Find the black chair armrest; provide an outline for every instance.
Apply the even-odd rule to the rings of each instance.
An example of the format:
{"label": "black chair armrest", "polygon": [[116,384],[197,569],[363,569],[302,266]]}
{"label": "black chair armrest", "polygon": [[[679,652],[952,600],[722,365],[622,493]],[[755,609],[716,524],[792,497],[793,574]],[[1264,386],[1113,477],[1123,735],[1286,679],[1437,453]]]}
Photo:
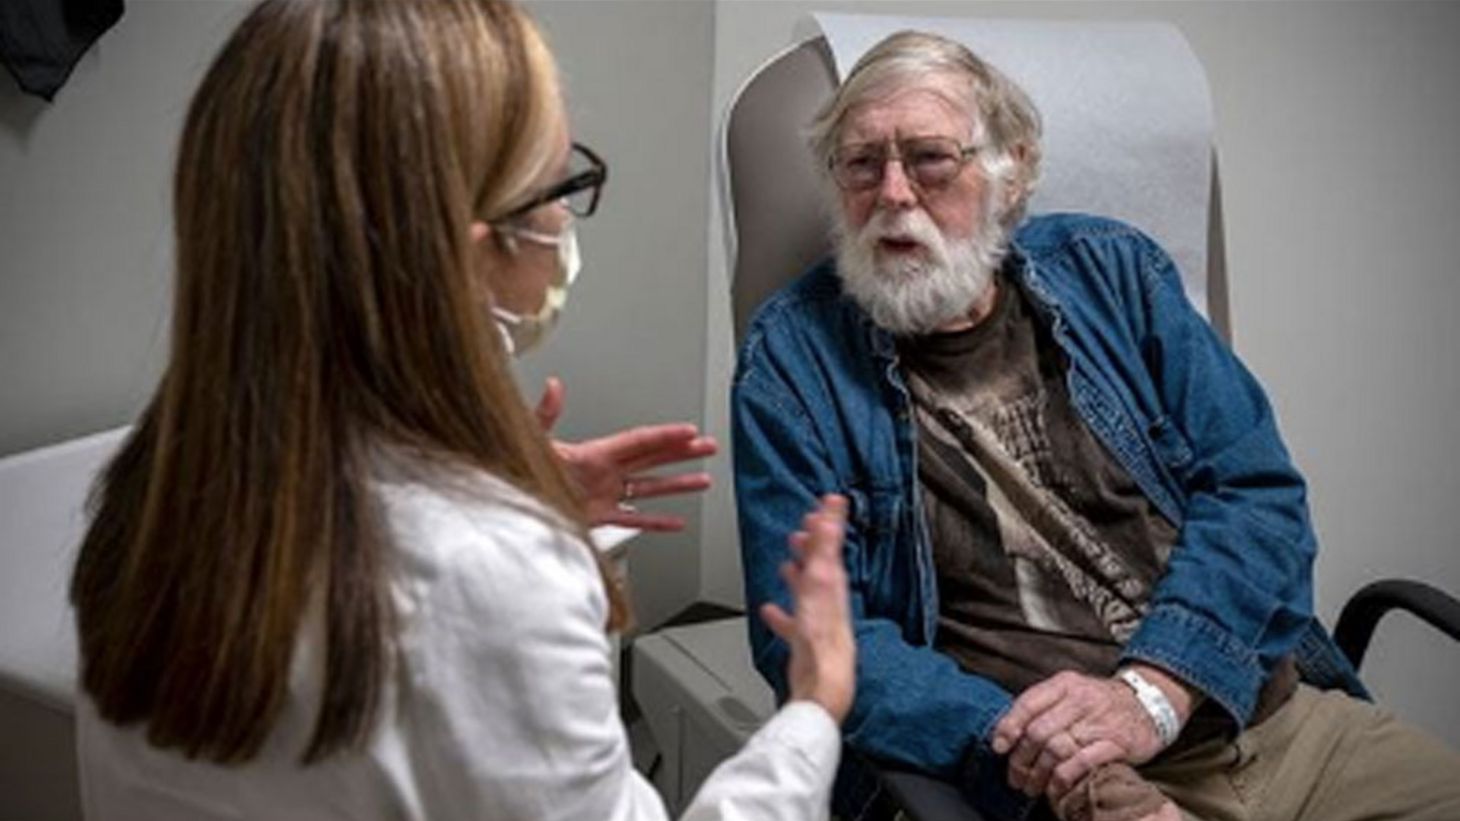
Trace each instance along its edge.
{"label": "black chair armrest", "polygon": [[1408,611],[1460,642],[1460,600],[1426,583],[1399,579],[1386,579],[1370,583],[1353,595],[1343,607],[1334,632],[1334,640],[1355,669],[1359,668],[1380,618],[1394,608]]}
{"label": "black chair armrest", "polygon": [[876,769],[880,779],[904,814],[912,821],[983,821],[983,817],[973,807],[953,784],[922,773],[890,767],[884,764],[876,764]]}

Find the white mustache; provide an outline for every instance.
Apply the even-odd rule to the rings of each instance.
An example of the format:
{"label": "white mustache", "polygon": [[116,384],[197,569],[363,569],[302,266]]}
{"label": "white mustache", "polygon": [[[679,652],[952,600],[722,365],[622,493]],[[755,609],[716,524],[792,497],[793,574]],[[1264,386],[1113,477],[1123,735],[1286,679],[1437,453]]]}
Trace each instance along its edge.
{"label": "white mustache", "polygon": [[946,240],[931,219],[922,211],[894,211],[878,210],[859,231],[858,241],[869,247],[874,247],[876,243],[884,239],[912,240],[931,250],[941,252]]}

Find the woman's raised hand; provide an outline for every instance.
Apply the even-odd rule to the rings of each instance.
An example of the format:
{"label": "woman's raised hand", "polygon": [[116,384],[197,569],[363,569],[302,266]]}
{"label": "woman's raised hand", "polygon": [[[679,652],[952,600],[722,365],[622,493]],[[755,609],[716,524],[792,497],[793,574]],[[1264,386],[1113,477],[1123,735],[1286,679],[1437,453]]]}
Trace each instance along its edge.
{"label": "woman's raised hand", "polygon": [[836,494],[823,497],[817,509],[806,515],[800,530],[790,536],[792,560],[783,564],[780,571],[791,592],[793,614],[771,602],[762,606],[759,613],[771,630],[789,645],[791,654],[787,670],[791,700],[808,699],[823,706],[839,724],[850,709],[855,689],[855,643],[851,630],[848,586],[842,550],[847,508],[846,498]]}

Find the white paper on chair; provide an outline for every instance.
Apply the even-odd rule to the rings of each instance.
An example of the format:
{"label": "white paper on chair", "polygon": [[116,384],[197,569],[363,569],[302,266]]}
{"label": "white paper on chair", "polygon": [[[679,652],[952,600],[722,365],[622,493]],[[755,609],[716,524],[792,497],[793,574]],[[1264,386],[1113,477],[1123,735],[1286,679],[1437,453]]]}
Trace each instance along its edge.
{"label": "white paper on chair", "polygon": [[1178,29],[1165,23],[1072,22],[962,18],[920,18],[872,15],[816,13],[797,25],[798,39],[823,34],[830,45],[839,78],[844,77],[862,54],[887,35],[903,29],[927,30],[962,42],[1017,83],[1032,97],[1044,120],[1042,180],[1030,204],[1030,212],[1079,211],[1120,219],[1150,234],[1175,259],[1192,302],[1206,315],[1208,226],[1210,206],[1213,117],[1209,91],[1202,68]]}

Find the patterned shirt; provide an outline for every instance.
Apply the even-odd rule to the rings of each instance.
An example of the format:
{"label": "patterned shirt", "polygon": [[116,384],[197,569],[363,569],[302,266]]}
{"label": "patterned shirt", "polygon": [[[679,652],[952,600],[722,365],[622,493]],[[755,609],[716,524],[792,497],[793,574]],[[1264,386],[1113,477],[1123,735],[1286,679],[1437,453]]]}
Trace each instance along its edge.
{"label": "patterned shirt", "polygon": [[987,676],[1015,693],[1063,669],[1103,675],[1113,673],[1123,645],[1135,631],[1178,534],[1080,418],[1068,397],[1062,353],[1020,289],[1002,279],[993,313],[971,329],[904,340],[901,346],[919,427],[919,481],[932,542],[940,596],[938,646],[969,672]]}

